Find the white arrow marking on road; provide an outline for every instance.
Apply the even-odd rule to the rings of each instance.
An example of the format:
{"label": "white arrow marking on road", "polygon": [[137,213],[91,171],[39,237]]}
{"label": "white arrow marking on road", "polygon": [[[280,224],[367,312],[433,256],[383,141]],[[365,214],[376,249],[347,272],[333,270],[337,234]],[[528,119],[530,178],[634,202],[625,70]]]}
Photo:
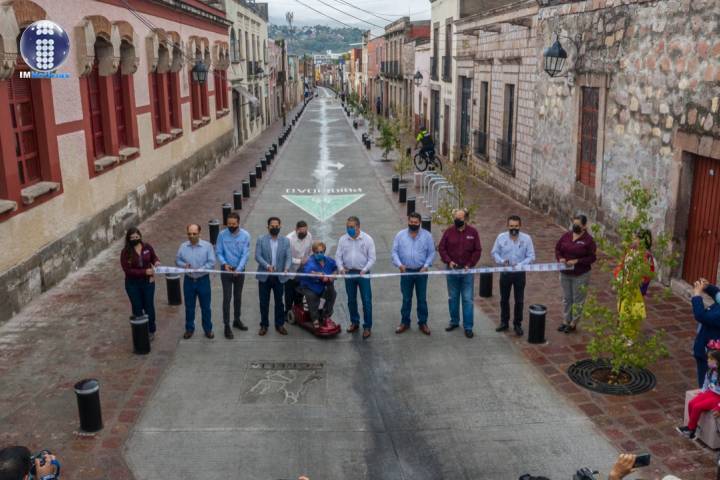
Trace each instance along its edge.
{"label": "white arrow marking on road", "polygon": [[336,170],[341,170],[344,166],[345,165],[339,162],[337,162],[333,164],[332,163],[325,165],[328,167],[334,167],[338,169]]}

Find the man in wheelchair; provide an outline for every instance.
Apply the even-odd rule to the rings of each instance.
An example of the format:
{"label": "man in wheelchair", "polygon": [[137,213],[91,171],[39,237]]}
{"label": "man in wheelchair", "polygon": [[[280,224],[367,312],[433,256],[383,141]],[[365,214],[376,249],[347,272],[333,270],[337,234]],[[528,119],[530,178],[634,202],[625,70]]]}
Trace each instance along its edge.
{"label": "man in wheelchair", "polygon": [[[331,258],[325,256],[326,246],[322,241],[315,241],[312,246],[312,254],[302,268],[302,273],[308,273],[314,276],[301,276],[297,291],[305,297],[313,324],[316,330],[332,316],[336,295],[333,278],[326,277],[337,272],[336,262]],[[321,300],[325,301],[321,309]]]}

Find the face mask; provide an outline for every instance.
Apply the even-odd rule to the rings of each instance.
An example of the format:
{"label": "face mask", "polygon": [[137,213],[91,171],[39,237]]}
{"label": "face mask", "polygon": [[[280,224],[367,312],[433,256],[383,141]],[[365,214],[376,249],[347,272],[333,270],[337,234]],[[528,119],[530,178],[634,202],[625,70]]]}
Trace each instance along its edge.
{"label": "face mask", "polygon": [[324,252],[318,252],[314,254],[314,256],[315,260],[319,261],[323,261],[325,257],[325,256]]}
{"label": "face mask", "polygon": [[717,367],[717,363],[715,362],[708,362],[708,368],[711,369],[716,369]]}
{"label": "face mask", "polygon": [[353,227],[347,227],[346,232],[347,230],[347,234],[351,237],[355,237],[356,233],[356,229]]}
{"label": "face mask", "polygon": [[410,231],[415,232],[419,231],[420,227],[420,225],[413,225],[409,224],[408,227]]}
{"label": "face mask", "polygon": [[455,218],[454,223],[455,227],[458,228],[462,228],[465,224],[464,220],[456,219]]}
{"label": "face mask", "polygon": [[234,234],[235,233],[238,231],[239,227],[235,226],[236,227],[230,227],[229,225],[228,229],[230,232]]}
{"label": "face mask", "polygon": [[518,228],[513,228],[509,229],[510,236],[518,236],[520,231],[520,229]]}
{"label": "face mask", "polygon": [[581,225],[573,224],[572,228],[572,232],[576,234],[580,234],[582,231],[582,227],[580,226]]}
{"label": "face mask", "polygon": [[307,232],[300,232],[302,233],[297,233],[297,237],[302,240],[303,239],[307,237]]}
{"label": "face mask", "polygon": [[141,243],[141,239],[131,239],[130,241],[129,239],[129,244],[133,247],[134,247]]}
{"label": "face mask", "polygon": [[273,227],[269,229],[269,233],[273,236],[277,236],[278,235],[280,231],[280,227]]}

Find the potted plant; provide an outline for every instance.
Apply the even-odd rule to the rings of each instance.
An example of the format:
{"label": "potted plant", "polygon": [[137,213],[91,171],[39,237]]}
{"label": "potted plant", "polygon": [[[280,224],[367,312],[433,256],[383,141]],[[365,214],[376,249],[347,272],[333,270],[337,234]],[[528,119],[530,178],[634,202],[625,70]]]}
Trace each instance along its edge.
{"label": "potted plant", "polygon": [[[585,387],[606,393],[625,394],[640,393],[654,387],[654,377],[646,368],[668,353],[663,341],[664,331],[644,331],[643,327],[646,317],[644,298],[641,292],[641,285],[656,278],[658,273],[652,265],[662,266],[665,271],[672,269],[676,262],[676,255],[672,252],[670,236],[665,233],[656,236],[652,242],[652,252],[650,256],[644,239],[651,225],[651,212],[658,202],[654,191],[645,187],[636,179],[628,179],[621,184],[624,196],[616,226],[612,231],[605,231],[598,223],[592,226],[593,235],[602,254],[599,261],[602,269],[614,271],[609,285],[614,295],[614,302],[609,306],[600,303],[597,292],[590,288],[582,314],[587,321],[586,328],[592,337],[586,348],[592,359],[582,361],[570,367],[570,376],[576,381],[580,366],[584,369]],[[639,375],[649,379],[644,385],[634,388]],[[662,289],[665,296],[669,293],[667,289]]]}

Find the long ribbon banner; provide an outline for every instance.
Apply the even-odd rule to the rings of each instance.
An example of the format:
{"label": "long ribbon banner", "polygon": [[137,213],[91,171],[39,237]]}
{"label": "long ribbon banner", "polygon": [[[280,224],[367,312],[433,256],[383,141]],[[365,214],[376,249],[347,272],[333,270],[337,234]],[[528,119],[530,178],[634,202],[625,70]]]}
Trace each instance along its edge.
{"label": "long ribbon banner", "polygon": [[[359,274],[340,274],[322,275],[327,278],[381,278],[423,275],[456,275],[482,273],[525,272],[552,272],[570,270],[574,268],[562,263],[542,263],[517,266],[483,267],[467,269],[441,270],[435,270],[424,272],[398,272]],[[297,277],[316,277],[319,275],[312,273],[286,272],[269,272],[247,271],[239,272],[209,269],[188,269],[176,267],[160,266],[155,268],[155,273],[159,275],[170,275],[208,273],[246,275],[288,276]]]}

